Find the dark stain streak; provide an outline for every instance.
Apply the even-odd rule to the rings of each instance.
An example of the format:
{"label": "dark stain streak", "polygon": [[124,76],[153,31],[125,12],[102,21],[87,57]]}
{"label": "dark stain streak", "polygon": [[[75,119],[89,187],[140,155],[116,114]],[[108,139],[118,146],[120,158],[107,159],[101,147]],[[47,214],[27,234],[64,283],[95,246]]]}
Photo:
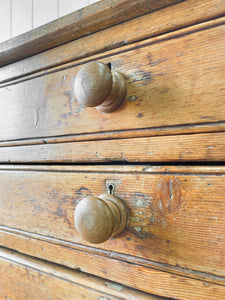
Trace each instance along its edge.
{"label": "dark stain streak", "polygon": [[123,74],[124,79],[127,81],[129,80],[129,76],[125,74]]}
{"label": "dark stain streak", "polygon": [[170,90],[169,89],[168,87],[164,87],[166,88],[162,88],[160,91],[160,94],[166,93]]}
{"label": "dark stain streak", "polygon": [[64,219],[64,222],[67,223],[68,227],[70,228],[74,228],[74,224],[73,224],[68,216],[68,205],[71,205],[71,201],[69,196],[65,195],[62,200],[63,201],[58,202],[58,204],[56,210],[52,211],[53,215],[54,215],[54,219],[60,218]]}
{"label": "dark stain streak", "polygon": [[72,112],[68,112],[70,113],[65,113],[60,115],[62,119],[68,119],[68,117],[73,115]]}
{"label": "dark stain streak", "polygon": [[74,98],[74,96],[73,91],[69,90],[70,91],[66,91],[65,90],[64,95],[68,97],[69,101],[69,105],[71,112],[72,110],[72,106]]}
{"label": "dark stain streak", "polygon": [[128,84],[133,83],[142,82],[143,85],[145,85],[149,83],[152,79],[152,74],[151,72],[147,72],[140,70],[132,73],[131,73],[128,79]]}
{"label": "dark stain streak", "polygon": [[80,187],[80,188],[75,190],[75,196],[74,194],[75,203],[77,203],[84,198],[93,194],[91,192],[88,188],[84,187]]}
{"label": "dark stain streak", "polygon": [[139,98],[135,95],[130,95],[132,96],[129,96],[127,100],[130,101],[135,101]]}
{"label": "dark stain streak", "polygon": [[167,74],[166,72],[162,72],[160,73],[156,73],[151,77],[155,76],[153,77],[158,76],[163,76]]}
{"label": "dark stain streak", "polygon": [[34,204],[32,211],[32,215],[35,216],[40,213],[44,211],[44,209],[40,204],[36,204],[35,206]]}
{"label": "dark stain streak", "polygon": [[151,205],[152,198],[147,194],[145,194],[140,192],[136,192],[132,194],[131,193],[131,197],[132,203],[136,206],[134,207],[140,208],[149,207],[150,203]]}
{"label": "dark stain streak", "polygon": [[160,59],[150,62],[151,67],[152,66],[156,66],[163,62],[167,60],[168,59],[163,58],[165,59]]}
{"label": "dark stain streak", "polygon": [[55,215],[59,216],[60,217],[65,216],[65,211],[63,211],[62,207],[61,209],[61,204],[59,204],[55,213]]}
{"label": "dark stain streak", "polygon": [[214,120],[214,118],[209,116],[200,116],[201,119]]}
{"label": "dark stain streak", "polygon": [[149,237],[151,237],[151,233],[148,231],[144,231],[141,227],[139,232],[138,230],[137,232],[137,228],[133,227],[135,228],[130,228],[130,231],[134,234],[139,238],[143,239]]}
{"label": "dark stain streak", "polygon": [[75,115],[76,114],[77,114],[81,113],[84,109],[84,107],[80,107],[82,106],[78,107],[74,110]]}

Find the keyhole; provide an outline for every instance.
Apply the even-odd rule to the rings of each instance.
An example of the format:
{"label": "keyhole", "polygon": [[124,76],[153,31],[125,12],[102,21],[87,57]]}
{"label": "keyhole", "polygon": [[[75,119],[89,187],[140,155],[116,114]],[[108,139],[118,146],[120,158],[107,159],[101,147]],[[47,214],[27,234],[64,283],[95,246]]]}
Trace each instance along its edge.
{"label": "keyhole", "polygon": [[111,63],[107,63],[106,65],[110,68],[110,71],[112,66]]}
{"label": "keyhole", "polygon": [[113,195],[114,191],[114,185],[113,184],[109,184],[107,190],[108,188],[108,193],[111,195]]}

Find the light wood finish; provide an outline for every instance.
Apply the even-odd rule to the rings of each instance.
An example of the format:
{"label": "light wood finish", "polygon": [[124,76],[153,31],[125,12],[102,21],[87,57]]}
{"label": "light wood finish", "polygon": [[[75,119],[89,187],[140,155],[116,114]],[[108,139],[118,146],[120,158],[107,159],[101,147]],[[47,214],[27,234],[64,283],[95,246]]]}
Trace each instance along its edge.
{"label": "light wood finish", "polygon": [[84,8],[81,10],[50,23],[45,26],[38,28],[26,33],[21,36],[2,43],[0,46],[0,66],[10,63],[41,52],[65,43],[85,36],[89,34],[106,28],[128,20],[144,14],[180,1],[181,0],[161,0],[156,2],[153,0],[142,0],[138,2],[135,0],[105,0]]}
{"label": "light wood finish", "polygon": [[[217,133],[193,134],[186,134],[149,137],[141,138],[115,139],[109,135],[107,140],[105,136],[99,136],[99,140],[96,141],[66,142],[57,143],[57,139],[49,144],[45,139],[40,141],[44,144],[36,145],[22,145],[6,147],[0,147],[0,162],[56,162],[74,162],[78,163],[99,162],[106,162],[110,161],[119,162],[165,162],[221,161],[225,161],[225,132],[219,132]],[[86,139],[92,138],[91,134]],[[28,142],[22,141],[23,144]]]}
{"label": "light wood finish", "polygon": [[[88,288],[90,298],[129,299],[151,299],[152,294],[173,299],[223,299],[225,294],[225,193],[224,139],[225,57],[224,39],[225,25],[225,8],[223,0],[150,1],[106,0],[32,33],[6,44],[0,60],[3,66],[0,70],[0,93],[1,105],[0,134],[0,228],[0,276],[7,298],[17,296],[32,298],[34,292],[42,299],[46,294],[50,299],[63,298],[65,289],[72,293],[72,298],[84,298]],[[121,106],[109,115],[82,104],[101,105],[113,90],[112,79],[114,72],[121,73],[127,84],[127,97]],[[78,94],[74,95],[74,83],[79,71],[93,65],[97,60],[104,67],[103,77],[109,77],[105,84],[100,75],[83,99]],[[124,224],[120,219],[122,215],[118,209],[118,203],[108,201],[113,196],[123,200],[129,217]],[[123,285],[122,289],[112,293],[105,285],[110,279],[111,289]],[[83,203],[89,216],[79,219]],[[32,264],[32,277],[23,271]],[[90,231],[86,230],[92,225],[90,219],[95,222]],[[122,232],[120,226],[122,222],[125,228]],[[16,252],[9,253],[9,248]]]}
{"label": "light wood finish", "polygon": [[[175,175],[179,174],[200,175],[208,174],[209,175],[224,175],[224,165],[216,164],[212,166],[208,165],[194,165],[190,164],[184,165],[168,165],[164,164],[160,165],[145,164],[138,165],[134,164],[116,164],[100,165],[88,164],[82,165],[76,164],[72,165],[56,164],[57,165],[47,164],[43,165],[39,164],[31,165],[33,164],[14,164],[4,164],[0,165],[0,170],[9,171],[38,171],[61,172],[80,172],[93,173],[99,172],[106,173],[126,173],[130,174],[143,173],[143,174],[148,173],[161,175],[168,174]],[[105,188],[108,192],[108,183]]]}
{"label": "light wood finish", "polygon": [[[159,271],[155,268],[146,268],[136,264],[137,263],[127,263],[121,260],[104,257],[99,257],[83,251],[72,252],[71,246],[64,247],[60,247],[59,244],[44,243],[43,241],[32,239],[26,239],[21,233],[12,240],[12,235],[7,235],[6,232],[0,232],[0,239],[5,238],[6,242],[16,248],[22,249],[23,252],[28,253],[34,253],[43,257],[46,257],[46,253],[51,252],[51,255],[55,255],[55,259],[64,264],[70,260],[70,267],[73,266],[75,268],[80,266],[84,271],[87,270],[91,273],[96,273],[108,278],[106,282],[107,284],[109,282],[109,278],[115,278],[117,281],[119,273],[119,282],[125,282],[125,285],[134,286],[138,289],[144,290],[150,293],[161,295],[165,295],[165,297],[172,297],[176,299],[190,299],[194,300],[198,299],[202,300],[209,299],[215,300],[219,299],[223,299],[224,291],[225,287],[220,284],[214,284],[207,281],[207,274],[203,277],[203,281],[192,279],[187,276],[181,276],[168,272]],[[121,296],[120,290],[116,289],[117,284],[113,284],[112,287],[117,294],[120,298]],[[136,290],[136,297],[142,297]],[[121,274],[126,274],[126,276],[121,276]],[[140,276],[135,275],[140,273]]]}
{"label": "light wood finish", "polygon": [[7,250],[0,247],[0,291],[2,299],[21,299],[26,300],[35,299],[39,300],[44,299],[48,300],[53,299],[75,299],[108,300],[125,299],[133,300],[138,299],[143,300],[148,299],[163,300],[163,298],[137,291],[115,283],[82,273],[78,271],[67,268],[64,268],[58,265],[41,261],[37,259],[20,254],[13,251]]}
{"label": "light wood finish", "polygon": [[[191,138],[197,133],[216,133],[225,132],[225,122],[208,123],[188,125],[169,126],[165,126],[152,128],[146,128],[130,130],[110,131],[95,133],[88,133],[83,135],[79,134],[53,137],[37,138],[31,138],[19,140],[5,141],[0,142],[0,147],[8,147],[15,146],[32,145],[50,144],[63,143],[84,141],[93,141],[106,140],[113,139],[111,140],[119,139],[147,137],[166,136],[170,136],[183,135],[183,137],[188,134]],[[202,135],[203,141],[204,139]]]}
{"label": "light wood finish", "polygon": [[76,207],[74,215],[74,220],[76,228],[79,233],[83,239],[90,243],[97,244],[102,243],[109,239],[110,237],[114,237],[121,233],[125,228],[127,224],[127,210],[122,201],[117,197],[112,194],[113,185],[111,185],[107,188],[110,189],[109,194],[104,194],[97,197],[89,196],[81,200]]}
{"label": "light wood finish", "polygon": [[127,90],[127,86],[123,75],[115,71],[111,71],[111,69],[106,65],[100,62],[95,61],[88,63],[80,69],[75,79],[74,88],[74,92],[80,105],[87,107],[96,107],[97,110],[108,113],[115,111],[122,104],[126,97]]}
{"label": "light wood finish", "polygon": [[[90,108],[83,110],[72,96],[74,78],[78,70],[78,67],[64,70],[9,86],[1,89],[1,97],[4,108],[4,113],[1,119],[0,132],[1,140],[35,137],[40,137],[71,134],[96,132],[153,127],[189,124],[197,124],[224,121],[223,107],[224,103],[224,48],[223,41],[224,25],[191,34],[153,45],[139,48],[104,59],[103,62],[107,63],[111,62],[112,68],[124,74],[128,82],[128,88],[127,103],[118,110],[111,114],[102,114]],[[24,116],[23,110],[28,111]],[[88,119],[93,121],[87,124]]]}
{"label": "light wood finish", "polygon": [[[215,24],[217,18],[225,14],[224,0],[200,0],[196,2],[195,0],[186,0],[167,7],[163,9],[155,11],[150,14],[146,14],[138,18],[132,19],[130,21],[123,23],[123,26],[118,25],[110,27],[69,43],[51,49],[32,56],[25,59],[0,68],[0,82],[4,82],[24,75],[33,73],[72,61],[91,56],[98,53],[103,53],[107,49],[112,49],[116,48],[125,49],[132,43],[143,40],[153,36],[152,43],[158,42],[165,37],[164,33],[169,33],[166,38],[171,38],[172,35],[176,35],[176,29],[186,28],[179,34],[186,34],[189,32],[212,26]],[[83,47],[84,42],[89,47]],[[195,13],[193,13],[193,7],[195,7]],[[44,40],[44,46],[46,44]],[[191,26],[196,24],[196,26]]]}
{"label": "light wood finish", "polygon": [[[213,176],[203,169],[201,174],[187,174],[184,166],[181,174],[167,174],[166,170],[162,173],[154,174],[151,168],[144,171],[130,173],[128,166],[124,173],[119,167],[110,173],[103,165],[99,167],[92,167],[92,171],[82,167],[70,170],[54,171],[50,169],[31,171],[14,171],[10,169],[0,172],[3,195],[1,201],[1,225],[46,236],[72,243],[81,243],[88,246],[80,237],[75,228],[73,217],[75,207],[78,202],[86,196],[98,195],[104,193],[107,189],[106,185],[111,184],[115,185],[115,195],[124,200],[129,212],[129,223],[126,230],[117,237],[97,246],[97,248],[125,254],[145,259],[183,267],[220,276],[225,276],[224,259],[224,225],[224,177],[221,172],[225,167],[219,167],[219,175],[215,174],[217,168],[213,168]],[[142,169],[148,167],[143,165]]]}

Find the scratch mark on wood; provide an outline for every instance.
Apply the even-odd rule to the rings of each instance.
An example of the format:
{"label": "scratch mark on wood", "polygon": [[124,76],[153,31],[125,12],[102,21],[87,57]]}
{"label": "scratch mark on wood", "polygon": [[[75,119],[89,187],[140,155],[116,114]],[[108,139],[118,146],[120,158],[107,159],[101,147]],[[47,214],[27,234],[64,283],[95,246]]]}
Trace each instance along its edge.
{"label": "scratch mark on wood", "polygon": [[40,108],[36,108],[38,109],[34,112],[34,127],[37,128],[38,126],[39,120]]}
{"label": "scratch mark on wood", "polygon": [[174,195],[173,197],[173,191],[172,180],[171,179],[169,180],[170,192],[169,207],[169,212],[171,212],[171,203],[173,199]]}

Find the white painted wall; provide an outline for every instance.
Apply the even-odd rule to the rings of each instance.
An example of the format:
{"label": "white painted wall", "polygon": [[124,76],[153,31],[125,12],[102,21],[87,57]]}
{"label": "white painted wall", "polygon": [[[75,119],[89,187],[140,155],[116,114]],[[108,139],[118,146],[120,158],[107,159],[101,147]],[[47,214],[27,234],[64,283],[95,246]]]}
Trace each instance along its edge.
{"label": "white painted wall", "polygon": [[86,6],[98,1],[100,0],[0,0],[0,43],[11,38],[56,19],[72,12]]}

